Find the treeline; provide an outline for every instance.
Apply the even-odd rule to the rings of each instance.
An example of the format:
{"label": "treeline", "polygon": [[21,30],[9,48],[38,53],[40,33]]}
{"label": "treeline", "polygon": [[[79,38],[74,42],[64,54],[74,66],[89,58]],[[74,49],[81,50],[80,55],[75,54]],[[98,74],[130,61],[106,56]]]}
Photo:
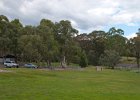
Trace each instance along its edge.
{"label": "treeline", "polygon": [[67,20],[62,20],[59,22],[55,22],[55,23],[50,20],[46,19],[41,20],[39,25],[37,26],[30,26],[32,25],[23,26],[19,19],[15,19],[11,21],[5,16],[4,15],[0,15],[0,56],[4,56],[8,54],[15,55],[18,59],[18,61],[25,62],[47,62],[49,68],[50,66],[51,68],[51,62],[60,62],[62,67],[65,67],[71,63],[76,63],[80,65],[82,67],[86,67],[88,64],[93,65],[102,65],[109,66],[113,68],[114,66],[118,61],[121,55],[122,56],[132,56],[137,58],[137,62],[139,66],[140,50],[140,29],[137,33],[137,37],[131,39],[127,39],[127,38],[123,36],[125,32],[121,29],[117,29],[114,27],[110,28],[108,32],[102,31],[94,31],[90,33],[88,33],[78,34],[78,30],[72,27],[71,22]]}

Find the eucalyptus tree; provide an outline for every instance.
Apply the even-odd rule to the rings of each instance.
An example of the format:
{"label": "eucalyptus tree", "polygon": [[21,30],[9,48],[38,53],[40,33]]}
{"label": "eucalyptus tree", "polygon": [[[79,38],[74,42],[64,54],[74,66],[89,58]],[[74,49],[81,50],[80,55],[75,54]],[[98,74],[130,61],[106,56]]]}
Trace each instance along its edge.
{"label": "eucalyptus tree", "polygon": [[35,26],[27,25],[25,27],[21,29],[21,35],[34,35],[38,34],[36,29],[37,29]]}
{"label": "eucalyptus tree", "polygon": [[18,20],[20,19],[15,19],[10,22],[12,31],[12,33],[10,37],[11,41],[10,49],[15,56],[19,56],[20,54],[20,50],[18,42],[18,38],[19,39],[21,35],[21,31],[23,27],[22,23]]}
{"label": "eucalyptus tree", "polygon": [[11,42],[9,35],[11,30],[10,29],[10,25],[9,21],[7,17],[3,15],[0,15],[0,55],[3,56],[10,52],[9,46]]}
{"label": "eucalyptus tree", "polygon": [[41,61],[41,56],[40,52],[41,46],[41,37],[38,35],[22,35],[19,39],[19,45],[21,49],[20,48],[21,52],[21,56],[23,61],[32,62],[37,62]]}
{"label": "eucalyptus tree", "polygon": [[108,31],[107,36],[108,44],[107,45],[107,49],[115,50],[119,53],[121,54],[119,55],[124,55],[126,51],[124,50],[126,50],[126,46],[127,38],[123,37],[124,33],[125,32],[121,29],[117,29],[114,27],[113,27]]}
{"label": "eucalyptus tree", "polygon": [[113,28],[110,28],[107,34],[110,36],[117,34],[122,35],[124,35],[124,31],[121,29],[116,29],[115,27],[111,27]]}
{"label": "eucalyptus tree", "polygon": [[107,42],[106,44],[107,40],[106,37],[107,33],[103,31],[94,31],[90,33],[89,36],[90,39],[92,43],[91,46],[92,47],[88,53],[88,55],[89,63],[93,65],[99,65],[99,58],[102,53],[103,55],[105,48],[106,50],[106,46]]}
{"label": "eucalyptus tree", "polygon": [[61,65],[62,67],[66,67],[66,61],[71,54],[68,52],[73,49],[72,43],[74,40],[73,36],[74,38],[75,36],[78,32],[77,30],[73,28],[70,21],[66,20],[63,20],[61,21],[60,22],[55,24],[56,32],[56,38],[59,44],[60,57]]}
{"label": "eucalyptus tree", "polygon": [[105,50],[104,54],[101,55],[99,61],[100,64],[104,66],[110,67],[110,68],[114,69],[115,66],[118,62],[119,64],[120,57],[119,53],[114,50]]}
{"label": "eucalyptus tree", "polygon": [[137,61],[137,65],[139,69],[140,67],[140,30],[136,33],[137,35],[137,37],[135,37],[132,39],[134,47],[135,55]]}
{"label": "eucalyptus tree", "polygon": [[50,67],[52,67],[51,64],[52,60],[54,60],[54,59],[58,53],[58,44],[54,37],[54,26],[55,26],[53,22],[50,20],[46,19],[42,19],[40,22],[40,24],[37,28],[37,30],[38,36],[39,34],[42,39],[41,49],[40,51],[42,58],[43,61],[47,61],[48,67],[52,68]]}
{"label": "eucalyptus tree", "polygon": [[88,66],[88,60],[85,52],[83,51],[81,51],[80,59],[79,64],[80,67],[83,68]]}
{"label": "eucalyptus tree", "polygon": [[81,48],[85,51],[86,54],[88,54],[88,53],[92,48],[92,42],[90,37],[89,39],[89,35],[86,33],[82,33],[84,34],[77,35],[75,39],[79,44]]}

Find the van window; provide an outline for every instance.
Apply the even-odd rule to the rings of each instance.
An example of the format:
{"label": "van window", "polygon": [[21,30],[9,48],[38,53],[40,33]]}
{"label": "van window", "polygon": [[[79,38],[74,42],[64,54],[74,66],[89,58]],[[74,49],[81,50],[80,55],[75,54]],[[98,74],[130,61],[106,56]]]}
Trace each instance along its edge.
{"label": "van window", "polygon": [[12,63],[10,61],[6,61],[6,63]]}

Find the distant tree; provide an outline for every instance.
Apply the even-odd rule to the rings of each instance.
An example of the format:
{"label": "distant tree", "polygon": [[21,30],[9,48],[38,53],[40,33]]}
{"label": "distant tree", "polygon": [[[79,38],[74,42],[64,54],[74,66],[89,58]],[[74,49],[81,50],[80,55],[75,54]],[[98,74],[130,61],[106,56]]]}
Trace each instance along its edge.
{"label": "distant tree", "polygon": [[78,42],[80,46],[86,53],[87,55],[88,53],[92,48],[93,46],[92,47],[92,42],[88,34],[86,33],[82,33],[84,34],[81,34],[77,36],[75,37],[77,38],[75,38],[77,42]]}
{"label": "distant tree", "polygon": [[116,34],[120,35],[124,35],[124,31],[121,29],[116,29],[115,27],[111,27],[113,28],[110,28],[107,34],[107,35],[111,36]]}
{"label": "distant tree", "polygon": [[89,66],[88,65],[88,61],[86,55],[84,51],[82,51],[80,56],[80,60],[79,64],[81,67],[82,68]]}
{"label": "distant tree", "polygon": [[65,57],[70,57],[68,56],[72,54],[68,52],[70,51],[68,50],[72,50],[73,49],[73,45],[72,47],[73,43],[71,43],[75,40],[73,38],[78,32],[78,31],[72,27],[71,22],[67,20],[64,20],[60,21],[61,22],[55,24],[55,27],[57,31],[56,32],[56,38],[59,44],[60,48],[59,47],[60,51],[59,49],[60,53],[60,57],[61,65],[62,67],[66,67],[68,65],[66,64],[67,58]]}
{"label": "distant tree", "polygon": [[0,15],[0,21],[7,22],[9,22],[9,20],[6,16],[2,15]]}
{"label": "distant tree", "polygon": [[19,38],[19,42],[18,40],[20,46],[21,52],[21,56],[23,60],[23,61],[32,62],[37,62],[41,61],[41,57],[42,58],[40,53],[41,45],[41,40],[42,40],[40,36],[38,35],[23,35]]}
{"label": "distant tree", "polygon": [[[15,19],[11,21],[5,16],[4,15],[0,15],[0,56],[3,56],[7,54],[11,54],[19,57],[23,60],[28,61],[44,61],[48,63],[48,66],[51,66],[51,62],[54,61],[60,61],[62,67],[66,67],[68,65],[72,62],[74,62],[79,63],[80,59],[83,59],[84,57],[80,55],[82,50],[85,51],[85,56],[86,56],[88,60],[88,64],[97,65],[101,64],[99,62],[105,53],[106,51],[104,50],[110,50],[108,51],[113,52],[115,51],[119,53],[119,55],[124,56],[135,56],[137,59],[137,63],[139,68],[139,60],[140,58],[139,47],[140,28],[137,33],[137,37],[134,38],[129,40],[127,38],[123,37],[124,31],[121,29],[117,29],[114,27],[110,28],[108,32],[103,31],[101,30],[97,31],[93,31],[89,34],[85,33],[78,35],[78,31],[74,28],[72,26],[70,21],[66,20],[62,20],[59,22],[55,22],[55,23],[50,20],[46,19],[41,20],[39,25],[38,26],[26,25],[28,26],[23,26],[19,19]],[[111,53],[113,58],[114,56],[111,52],[110,55]]]}
{"label": "distant tree", "polygon": [[37,28],[37,32],[39,36],[40,35],[42,39],[42,43],[41,45],[42,47],[40,51],[42,58],[42,60],[47,62],[47,66],[50,68],[52,68],[51,63],[54,58],[58,53],[58,44],[56,40],[55,41],[54,32],[54,23],[51,21],[46,19],[42,19],[40,22],[40,24]]}
{"label": "distant tree", "polygon": [[20,19],[15,19],[10,22],[11,26],[12,32],[10,37],[12,45],[11,43],[10,47],[10,51],[17,57],[18,56],[19,58],[20,52],[20,48],[19,47],[18,40],[21,35],[21,31],[23,27],[22,23],[18,20]]}
{"label": "distant tree", "polygon": [[11,41],[9,37],[10,30],[9,27],[9,21],[7,17],[3,15],[0,15],[0,55],[3,56],[7,54],[7,52],[8,54],[10,50],[9,49],[8,45],[9,45]]}
{"label": "distant tree", "polygon": [[14,25],[12,26],[16,26],[14,27],[17,28],[21,29],[23,26],[19,19],[15,19],[10,22]]}
{"label": "distant tree", "polygon": [[137,37],[134,37],[132,40],[134,46],[135,56],[137,60],[137,65],[139,69],[140,67],[140,34],[139,36],[140,32],[140,31],[136,33],[137,35]]}
{"label": "distant tree", "polygon": [[21,34],[22,35],[34,35],[38,34],[36,29],[37,29],[35,26],[27,25],[23,28],[22,27]]}
{"label": "distant tree", "polygon": [[89,38],[90,38],[92,43],[92,47],[88,53],[88,56],[89,64],[95,65],[99,65],[99,58],[101,55],[102,53],[103,55],[105,48],[106,50],[106,45],[107,41],[106,37],[107,33],[103,31],[93,31],[93,32],[89,34]]}
{"label": "distant tree", "polygon": [[140,36],[140,29],[139,27],[137,34],[136,32],[137,36]]}
{"label": "distant tree", "polygon": [[0,47],[1,47],[0,49],[1,55],[12,54],[16,56],[17,54],[18,43],[17,40],[18,42],[19,32],[19,28],[17,24],[18,23],[22,24],[17,19],[10,22],[9,21],[7,17],[3,15],[0,15]]}
{"label": "distant tree", "polygon": [[101,55],[100,58],[99,62],[100,64],[111,68],[114,69],[114,66],[119,62],[120,58],[120,57],[119,53],[113,50],[105,50],[104,54]]}
{"label": "distant tree", "polygon": [[108,34],[104,31],[100,30],[98,31],[94,30],[96,31],[92,31],[89,35],[89,38],[92,39],[94,39],[99,37],[102,38],[100,37],[105,38],[106,38]]}
{"label": "distant tree", "polygon": [[109,49],[117,51],[119,53],[121,54],[119,55],[125,55],[126,51],[126,46],[127,38],[126,38],[122,36],[124,33],[125,32],[121,29],[117,29],[114,27],[112,27],[107,33],[107,46],[106,44],[107,48],[108,49]]}
{"label": "distant tree", "polygon": [[48,27],[52,30],[50,31],[53,31],[55,26],[53,22],[50,20],[46,19],[42,19],[40,22],[40,26],[41,26],[45,27],[43,26]]}

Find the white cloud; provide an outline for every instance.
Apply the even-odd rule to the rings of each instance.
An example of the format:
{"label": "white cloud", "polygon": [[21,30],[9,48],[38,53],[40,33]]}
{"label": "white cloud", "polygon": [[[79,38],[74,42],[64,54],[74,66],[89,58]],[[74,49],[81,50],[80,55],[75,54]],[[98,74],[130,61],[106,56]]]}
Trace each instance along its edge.
{"label": "white cloud", "polygon": [[0,14],[3,14],[11,18],[18,18],[25,24],[37,24],[42,18],[46,18],[50,19],[54,21],[59,21],[63,19],[67,19],[72,21],[72,25],[82,31],[86,31],[85,30],[89,31],[95,29],[100,29],[104,27],[104,26],[118,24],[124,24],[129,26],[133,25],[131,26],[139,25],[140,19],[140,5],[139,0],[135,0],[131,1],[129,0],[0,0]]}
{"label": "white cloud", "polygon": [[135,33],[133,33],[125,37],[129,39],[137,36],[137,34]]}

